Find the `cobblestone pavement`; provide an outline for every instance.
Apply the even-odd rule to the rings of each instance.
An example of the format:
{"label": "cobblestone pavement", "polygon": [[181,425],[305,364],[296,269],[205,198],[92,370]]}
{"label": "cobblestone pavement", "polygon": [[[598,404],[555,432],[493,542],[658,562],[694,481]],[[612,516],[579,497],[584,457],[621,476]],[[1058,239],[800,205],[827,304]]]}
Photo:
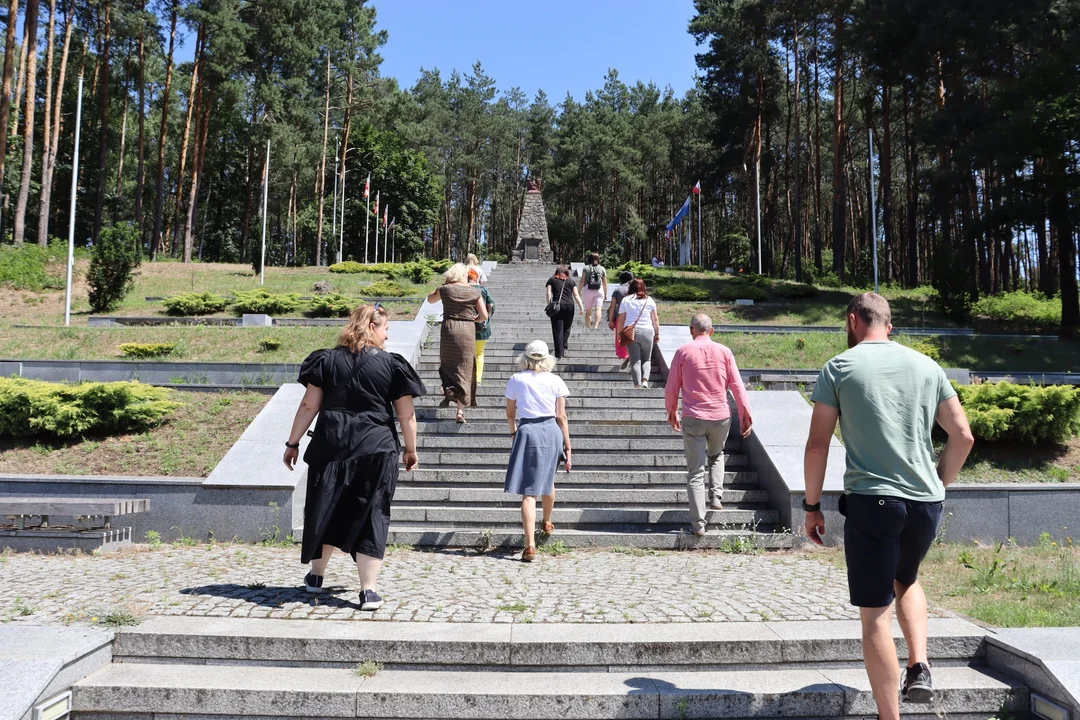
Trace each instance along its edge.
{"label": "cobblestone pavement", "polygon": [[562,555],[541,555],[533,565],[519,562],[516,554],[451,551],[427,552],[398,547],[388,553],[378,589],[387,601],[377,613],[360,612],[357,603],[358,579],[347,556],[335,555],[326,574],[327,594],[311,597],[301,587],[304,573],[297,548],[218,544],[145,546],[101,556],[0,555],[0,621],[45,623],[101,621],[131,616],[164,615],[459,622],[566,622],[570,623],[691,622],[846,619],[858,617],[847,601],[845,573],[824,555],[804,551],[752,554],[730,554],[704,551],[574,550]]}

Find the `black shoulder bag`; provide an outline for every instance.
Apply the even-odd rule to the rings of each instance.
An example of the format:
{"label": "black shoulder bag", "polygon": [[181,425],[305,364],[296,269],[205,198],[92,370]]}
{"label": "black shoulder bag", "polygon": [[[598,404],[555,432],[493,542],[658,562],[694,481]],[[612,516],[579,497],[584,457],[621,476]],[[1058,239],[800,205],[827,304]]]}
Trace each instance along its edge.
{"label": "black shoulder bag", "polygon": [[566,286],[569,280],[562,280],[562,287],[560,292],[558,301],[549,302],[545,308],[545,312],[549,318],[554,318],[558,313],[560,309],[562,300],[565,292]]}

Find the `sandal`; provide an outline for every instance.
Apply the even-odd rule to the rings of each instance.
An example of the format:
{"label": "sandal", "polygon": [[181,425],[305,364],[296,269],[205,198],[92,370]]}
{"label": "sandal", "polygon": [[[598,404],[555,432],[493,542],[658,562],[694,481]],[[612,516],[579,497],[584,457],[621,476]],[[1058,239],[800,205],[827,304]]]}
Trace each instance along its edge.
{"label": "sandal", "polygon": [[555,531],[555,527],[552,522],[546,520],[543,524],[543,533],[548,536],[553,535]]}
{"label": "sandal", "polygon": [[456,416],[456,422],[459,424],[466,424],[467,422],[464,416],[464,412],[459,411]]}
{"label": "sandal", "polygon": [[529,546],[524,549],[521,557],[521,561],[526,563],[530,563],[534,561],[536,556],[536,550],[534,546]]}

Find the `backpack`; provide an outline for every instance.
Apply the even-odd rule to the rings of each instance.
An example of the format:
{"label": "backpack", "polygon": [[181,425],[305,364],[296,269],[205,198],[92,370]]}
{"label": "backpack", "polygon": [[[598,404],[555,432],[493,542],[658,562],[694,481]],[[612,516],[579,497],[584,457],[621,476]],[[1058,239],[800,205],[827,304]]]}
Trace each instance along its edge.
{"label": "backpack", "polygon": [[587,286],[589,290],[599,290],[602,286],[602,275],[600,266],[591,266],[589,272],[589,280]]}

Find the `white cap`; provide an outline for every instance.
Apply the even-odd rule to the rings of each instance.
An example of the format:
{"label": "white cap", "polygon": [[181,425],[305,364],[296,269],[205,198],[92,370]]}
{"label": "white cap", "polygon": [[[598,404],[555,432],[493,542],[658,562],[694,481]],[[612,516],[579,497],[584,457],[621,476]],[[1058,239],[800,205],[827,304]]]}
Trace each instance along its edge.
{"label": "white cap", "polygon": [[545,342],[541,340],[534,340],[527,344],[524,353],[525,356],[533,360],[543,360],[549,356],[549,349]]}

